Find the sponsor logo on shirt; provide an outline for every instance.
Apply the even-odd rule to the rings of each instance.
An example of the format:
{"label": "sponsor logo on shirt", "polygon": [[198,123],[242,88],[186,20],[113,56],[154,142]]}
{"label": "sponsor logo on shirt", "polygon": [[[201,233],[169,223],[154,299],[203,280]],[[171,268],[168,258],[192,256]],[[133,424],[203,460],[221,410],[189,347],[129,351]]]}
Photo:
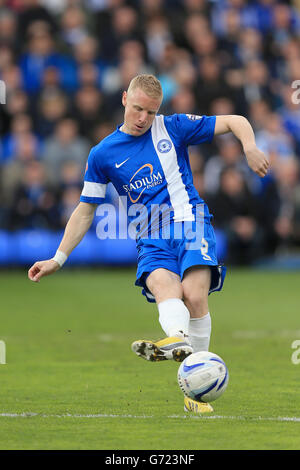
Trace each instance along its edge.
{"label": "sponsor logo on shirt", "polygon": [[[139,168],[134,174],[131,178],[128,184],[123,185],[124,190],[126,191],[131,202],[134,203],[138,202],[138,201],[145,190],[156,186],[162,183],[163,179],[162,175],[159,171],[155,173],[153,167],[150,163],[146,163]],[[148,175],[141,177],[139,177],[140,172],[144,169],[148,169],[146,170]],[[138,193],[137,197],[132,195],[131,192]]]}

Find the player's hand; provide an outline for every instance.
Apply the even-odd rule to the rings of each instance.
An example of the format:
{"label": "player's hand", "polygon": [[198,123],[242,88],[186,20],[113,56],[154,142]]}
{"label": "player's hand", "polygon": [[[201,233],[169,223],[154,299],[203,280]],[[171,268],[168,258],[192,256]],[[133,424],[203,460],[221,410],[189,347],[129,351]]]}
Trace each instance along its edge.
{"label": "player's hand", "polygon": [[249,167],[255,172],[258,176],[263,177],[266,175],[269,167],[269,162],[267,158],[264,153],[255,146],[252,146],[252,147],[245,149],[245,153]]}
{"label": "player's hand", "polygon": [[49,275],[57,271],[60,267],[60,266],[57,262],[52,259],[48,259],[50,260],[39,261],[34,264],[28,271],[28,277],[31,281],[35,282],[39,282],[42,277]]}

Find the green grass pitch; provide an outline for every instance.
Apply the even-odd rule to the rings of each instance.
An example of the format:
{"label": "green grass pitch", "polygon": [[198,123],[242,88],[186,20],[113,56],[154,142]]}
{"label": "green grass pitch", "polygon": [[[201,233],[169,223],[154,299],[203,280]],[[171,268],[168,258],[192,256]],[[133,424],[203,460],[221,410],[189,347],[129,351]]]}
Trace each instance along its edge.
{"label": "green grass pitch", "polygon": [[278,449],[291,450],[300,448],[300,364],[292,363],[293,342],[300,339],[299,307],[300,303],[300,272],[278,273],[247,270],[229,270],[222,292],[210,295],[210,308],[213,326],[210,350],[220,355],[228,365],[230,377],[228,388],[222,397],[215,401],[213,414],[200,416],[183,413],[183,396],[177,383],[178,364],[174,362],[149,363],[135,356],[130,349],[131,342],[140,338],[158,339],[164,335],[158,323],[155,305],[147,303],[134,283],[135,269],[71,269],[66,268],[36,284],[30,282],[25,271],[0,271],[1,299],[0,339],[6,342],[7,364],[0,366],[0,450],[17,449],[63,450],[114,449],[125,450]]}

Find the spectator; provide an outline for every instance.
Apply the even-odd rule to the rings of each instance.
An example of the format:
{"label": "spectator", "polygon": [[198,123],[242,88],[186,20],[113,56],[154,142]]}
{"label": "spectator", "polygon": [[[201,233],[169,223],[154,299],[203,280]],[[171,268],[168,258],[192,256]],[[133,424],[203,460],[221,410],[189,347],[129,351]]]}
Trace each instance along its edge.
{"label": "spectator", "polygon": [[172,114],[175,113],[182,114],[180,113],[189,114],[197,114],[197,107],[195,97],[193,91],[188,87],[180,87],[177,91],[172,98],[170,102],[170,108],[169,112]]}
{"label": "spectator", "polygon": [[107,136],[112,133],[115,129],[115,127],[112,121],[108,120],[107,121],[100,122],[102,121],[96,123],[92,130],[91,138],[92,140],[92,145],[96,145],[97,144]]}
{"label": "spectator", "polygon": [[204,183],[205,193],[209,196],[217,193],[220,189],[222,171],[229,166],[235,169],[243,175],[249,190],[253,190],[254,184],[254,178],[249,171],[249,168],[245,160],[242,149],[238,140],[235,139],[231,136],[224,135],[218,138],[218,153],[210,158],[207,162],[204,169]]}
{"label": "spectator", "polygon": [[192,48],[193,52],[197,58],[202,59],[206,57],[217,56],[217,52],[218,42],[216,37],[211,30],[203,30],[198,32],[192,41]]}
{"label": "spectator", "polygon": [[134,39],[143,42],[143,36],[140,30],[137,11],[133,8],[124,4],[112,10],[111,15],[111,23],[107,25],[101,37],[102,52],[103,58],[113,64],[117,63],[118,59],[118,52],[121,46],[125,41]]}
{"label": "spectator", "polygon": [[259,31],[265,35],[269,33],[272,29],[273,15],[274,6],[277,2],[277,0],[260,0],[259,2],[255,2],[255,9],[257,17],[257,24]]}
{"label": "spectator", "polygon": [[300,111],[299,104],[295,98],[295,90],[291,86],[287,85],[282,87],[282,91],[281,95],[283,100],[283,104],[278,110],[282,119],[283,126],[286,131],[293,139],[296,147],[296,151],[299,156],[300,154]]}
{"label": "spectator", "polygon": [[8,94],[5,107],[0,105],[0,132],[3,137],[10,132],[11,126],[11,122],[14,116],[18,114],[26,114],[30,113],[30,107],[29,100],[27,94],[23,90],[19,89],[14,89]]}
{"label": "spectator", "polygon": [[7,67],[13,65],[15,59],[14,54],[12,47],[11,47],[0,42],[0,75],[2,75],[2,71]]}
{"label": "spectator", "polygon": [[163,14],[167,17],[175,44],[179,47],[188,50],[191,46],[191,39],[195,33],[203,29],[209,29],[211,3],[204,0],[183,0],[175,3],[172,9],[171,9]]}
{"label": "spectator", "polygon": [[270,76],[269,71],[267,67],[263,61],[259,60],[252,60],[246,64],[244,68],[244,83],[242,89],[245,100],[248,106],[247,115],[249,111],[249,107],[252,102],[260,100],[264,100],[268,103],[271,108],[276,105],[276,99],[270,86]]}
{"label": "spectator", "polygon": [[293,228],[293,242],[296,247],[299,248],[300,244],[300,186],[299,181],[296,187],[295,186],[294,197],[294,210],[292,222]]}
{"label": "spectator", "polygon": [[295,225],[298,215],[299,207],[296,203],[299,190],[299,161],[292,157],[290,158],[282,159],[277,161],[274,167],[279,194],[279,207],[277,216],[274,224],[274,228],[277,239],[277,244],[279,248],[287,249],[290,248],[296,234],[295,230],[297,226]]}
{"label": "spectator", "polygon": [[190,14],[186,16],[183,28],[183,33],[184,41],[182,45],[186,48],[191,52],[194,52],[194,43],[195,37],[199,34],[203,35],[210,32],[210,26],[208,18],[204,15],[200,13],[195,14]]}
{"label": "spectator", "polygon": [[164,11],[164,3],[166,3],[162,0],[141,0],[140,3],[140,11],[143,18],[147,21],[147,20],[163,13]]}
{"label": "spectator", "polygon": [[26,133],[18,137],[17,143],[14,155],[8,163],[4,165],[2,169],[1,182],[2,193],[4,204],[8,207],[12,207],[12,200],[16,189],[22,179],[25,167],[28,163],[37,160],[39,156],[39,150],[38,141],[32,133]]}
{"label": "spectator", "polygon": [[101,78],[99,74],[99,70],[95,64],[91,63],[86,63],[81,65],[78,69],[77,73],[78,79],[78,84],[80,88],[83,87],[88,87],[101,88]]}
{"label": "spectator", "polygon": [[41,5],[39,0],[23,0],[22,5],[22,10],[18,14],[18,41],[21,45],[27,35],[32,24],[38,22],[46,27],[50,34],[54,34],[58,31],[58,27],[54,18],[49,12],[48,10]]}
{"label": "spectator", "polygon": [[[82,173],[89,150],[114,129],[122,117],[120,97],[132,76],[143,72],[156,74],[162,83],[164,98],[161,108],[163,114],[178,112],[198,115],[241,114],[249,119],[255,131],[258,144],[270,156],[271,170],[263,180],[249,177],[241,148],[227,136],[191,149],[191,163],[194,173],[194,182],[200,194],[205,192],[214,199],[220,192],[220,176],[227,166],[233,167],[234,171],[225,177],[225,200],[229,205],[241,200],[244,204],[246,191],[251,201],[256,198],[260,215],[251,214],[254,222],[241,222],[251,241],[250,224],[254,238],[258,240],[263,226],[264,253],[272,256],[278,248],[290,248],[300,244],[299,188],[300,126],[299,89],[292,88],[292,83],[299,79],[300,59],[299,34],[299,2],[270,0],[251,2],[244,0],[207,1],[203,0],[100,0],[74,1],[60,0],[11,0],[1,2],[0,21],[0,78],[6,85],[6,106],[0,106],[0,138],[1,228],[8,225],[7,211],[12,208],[13,197],[29,163],[45,161],[47,185],[50,175],[60,188],[55,197],[56,210],[67,215],[76,197],[79,177]],[[256,246],[240,240],[236,229],[234,236],[240,245]],[[19,218],[18,227],[26,223],[25,218]],[[57,211],[59,228],[63,220]],[[233,198],[233,187],[240,189]]]}
{"label": "spectator", "polygon": [[33,30],[29,36],[26,52],[21,56],[19,64],[21,68],[25,91],[31,95],[39,93],[41,90],[44,72],[50,66],[54,67],[58,70],[60,86],[66,91],[71,92],[76,88],[76,82],[75,63],[70,57],[63,55],[57,52],[55,42],[49,32],[43,28],[38,27]]}
{"label": "spectator", "polygon": [[23,114],[30,113],[31,109],[28,95],[22,90],[22,89],[19,88],[12,90],[7,97],[6,110],[6,112],[10,115],[11,119],[14,115],[19,114]]}
{"label": "spectator", "polygon": [[253,127],[255,132],[259,132],[260,131],[265,128],[264,127],[267,119],[267,117],[271,111],[271,109],[268,103],[263,99],[253,100],[249,105],[249,118],[251,122],[252,127]]}
{"label": "spectator", "polygon": [[94,37],[87,35],[82,38],[81,41],[73,45],[73,52],[77,73],[77,84],[80,88],[82,84],[81,76],[83,67],[88,65],[91,69],[91,64],[94,68],[94,72],[97,76],[97,87],[102,88],[103,77],[107,66],[106,62],[100,57],[100,46]]}
{"label": "spectator", "polygon": [[227,8],[224,14],[224,22],[226,30],[226,34],[219,43],[220,50],[222,51],[222,58],[224,65],[233,67],[240,65],[238,59],[237,54],[237,50],[239,46],[239,41],[241,30],[242,32],[241,18],[238,11],[233,8]]}
{"label": "spectator", "polygon": [[10,132],[5,135],[4,136],[2,141],[3,145],[3,149],[2,158],[5,163],[11,159],[15,155],[17,151],[18,143],[19,138],[24,135],[28,135],[33,132],[33,124],[30,115],[26,114],[21,114],[21,113],[13,116],[11,121]]}
{"label": "spectator", "polygon": [[219,98],[215,98],[211,103],[209,109],[209,114],[212,115],[224,115],[237,114],[235,108],[235,104],[233,100],[227,97],[221,97]]}
{"label": "spectator", "polygon": [[290,61],[292,60],[299,59],[300,55],[299,44],[299,40],[296,35],[295,37],[292,37],[287,41],[283,44],[280,51],[283,59],[289,62]]}
{"label": "spectator", "polygon": [[300,18],[298,13],[288,5],[281,3],[277,3],[279,4],[274,4],[272,18],[272,29],[273,43],[279,45],[284,43],[291,38],[293,34],[297,34],[299,30],[300,22],[299,23]]}
{"label": "spectator", "polygon": [[67,6],[68,2],[68,0],[40,0],[40,4],[50,12],[51,14],[55,16],[60,14],[64,11]]}
{"label": "spectator", "polygon": [[[192,146],[189,153],[190,160],[190,164],[192,171],[193,175],[195,175],[203,172],[204,164],[205,166],[204,158],[197,146]],[[199,192],[200,196],[202,194],[203,196],[204,192],[205,191]]]}
{"label": "spectator", "polygon": [[225,98],[233,99],[233,91],[223,78],[220,62],[219,62],[217,57],[213,56],[206,56],[199,63],[199,76],[195,86],[195,94],[197,101],[197,106],[200,114],[209,114],[209,108],[212,101],[218,98],[227,97]]}
{"label": "spectator", "polygon": [[35,228],[58,229],[58,216],[56,196],[54,190],[47,181],[45,170],[41,162],[31,161],[25,165],[21,180],[15,189],[11,209],[10,229],[14,230],[21,228]]}
{"label": "spectator", "polygon": [[246,28],[241,30],[238,36],[236,45],[235,54],[240,64],[244,66],[251,61],[259,60],[263,60],[264,52],[262,36],[260,32],[256,29],[252,28]]}
{"label": "spectator", "polygon": [[78,200],[81,194],[82,189],[75,186],[69,186],[63,190],[60,198],[59,211],[59,225],[62,230],[65,226],[75,208],[78,204]]}
{"label": "spectator", "polygon": [[124,43],[120,46],[119,53],[119,61],[120,63],[127,60],[130,61],[135,61],[144,64],[144,67],[146,67],[146,50],[144,44],[139,41],[135,39],[129,39],[129,40],[122,42]]}
{"label": "spectator", "polygon": [[15,14],[11,10],[3,8],[0,12],[0,44],[10,47],[12,51],[17,51],[17,43],[16,39],[17,29],[17,19]]}
{"label": "spectator", "polygon": [[168,104],[170,100],[174,95],[178,89],[178,85],[174,76],[173,75],[174,72],[178,63],[178,49],[174,43],[168,43],[165,47],[160,61],[158,65],[158,77],[161,83],[163,91],[163,105]]}
{"label": "spectator", "polygon": [[69,118],[64,118],[56,124],[54,134],[45,140],[44,147],[42,154],[42,160],[54,182],[60,173],[62,168],[66,162],[72,162],[77,163],[81,170],[81,176],[82,178],[86,162],[86,161],[90,148],[90,142],[78,134],[78,126],[76,120]]}
{"label": "spectator", "polygon": [[103,91],[109,96],[109,100],[111,104],[112,95],[116,95],[116,104],[112,105],[119,108],[119,93],[125,89],[130,80],[129,76],[132,77],[137,73],[151,73],[154,69],[149,68],[145,60],[145,48],[142,43],[135,39],[130,39],[125,41],[124,41],[119,50],[119,63],[112,66],[108,66],[105,71],[103,77]]}
{"label": "spectator", "polygon": [[4,82],[6,86],[6,92],[7,96],[8,96],[16,90],[23,88],[23,84],[22,75],[20,69],[16,64],[12,63],[3,68],[1,75],[1,77]]}
{"label": "spectator", "polygon": [[[120,61],[118,67],[108,68],[103,81],[103,91],[106,95],[106,108],[109,108],[113,118],[117,122],[121,117],[117,117],[121,114],[120,102],[123,91],[127,89],[130,82],[133,77],[140,73],[152,73],[153,69],[149,68],[146,64],[143,59],[142,51],[139,47],[138,41],[126,41],[120,49],[124,54]],[[124,53],[124,47],[130,44],[132,44],[132,54]]]}
{"label": "spectator", "polygon": [[80,42],[76,42],[73,46],[73,54],[77,65],[81,65],[87,63],[96,63],[98,59],[99,51],[99,47],[98,43],[95,38],[89,35],[85,35]]}
{"label": "spectator", "polygon": [[87,24],[87,19],[85,13],[82,8],[78,5],[71,5],[66,8],[62,14],[61,18],[60,29],[60,35],[63,40],[67,45],[72,46],[78,44],[88,36],[89,32]]}
{"label": "spectator", "polygon": [[260,24],[259,19],[255,5],[253,5],[253,2],[249,2],[246,0],[228,0],[224,2],[222,1],[215,2],[211,14],[211,22],[213,30],[217,35],[217,36],[222,38],[226,36],[228,31],[227,27],[226,18],[226,13],[228,9],[235,9],[240,17],[240,23],[242,28],[246,28],[249,27],[253,28],[258,29]]}
{"label": "spectator", "polygon": [[197,76],[197,70],[193,62],[192,56],[186,50],[182,49],[177,49],[177,59],[174,64],[172,72],[172,76],[179,87],[183,87],[190,88],[192,93],[194,93],[194,88],[196,84]]}
{"label": "spectator", "polygon": [[78,202],[78,197],[80,196],[82,189],[82,179],[83,173],[82,164],[75,161],[71,159],[64,161],[60,167],[60,172],[57,174],[58,176],[56,183],[59,189],[59,201],[58,205],[59,217],[59,226],[63,229],[71,213],[74,209]]}
{"label": "spectator", "polygon": [[68,114],[69,108],[69,102],[66,95],[59,90],[54,89],[52,90],[47,90],[45,89],[40,96],[37,104],[37,108],[34,114],[35,128],[39,136],[44,139],[48,137],[53,134],[57,123],[65,116]]}
{"label": "spectator", "polygon": [[86,138],[90,140],[91,136],[92,130],[97,121],[106,120],[107,116],[103,95],[100,90],[95,87],[96,86],[85,85],[77,91],[75,95],[73,116],[74,116],[78,124],[79,128],[79,133]]}
{"label": "spectator", "polygon": [[195,14],[199,13],[205,15],[203,16],[209,17],[211,12],[211,4],[205,0],[183,0],[183,5],[185,10],[187,14]]}
{"label": "spectator", "polygon": [[[76,187],[81,189],[83,184],[82,181],[82,172],[83,172],[81,163],[79,163],[71,159],[64,161],[60,167],[60,172],[56,175],[57,177],[56,183],[62,191],[70,187]],[[87,161],[87,156],[84,160]]]}
{"label": "spectator", "polygon": [[251,264],[263,254],[262,248],[264,239],[264,232],[260,224],[260,216],[257,201],[247,187],[243,174],[235,168],[229,166],[223,169],[220,178],[220,185],[219,189],[214,196],[208,199],[211,212],[214,216],[215,226],[225,232],[228,242],[228,258],[226,261],[231,264],[240,265]]}
{"label": "spectator", "polygon": [[153,17],[150,17],[145,26],[145,41],[147,49],[148,54],[148,58],[151,62],[155,64],[159,63],[162,57],[165,47],[169,42],[173,42],[173,37],[171,32],[169,23],[166,17],[162,15],[157,15]]}
{"label": "spectator", "polygon": [[291,136],[287,135],[283,128],[282,121],[280,117],[277,113],[273,112],[269,112],[265,118],[264,126],[257,134],[256,141],[259,148],[267,155],[276,154],[278,158],[288,158],[294,155],[295,149],[293,140]]}

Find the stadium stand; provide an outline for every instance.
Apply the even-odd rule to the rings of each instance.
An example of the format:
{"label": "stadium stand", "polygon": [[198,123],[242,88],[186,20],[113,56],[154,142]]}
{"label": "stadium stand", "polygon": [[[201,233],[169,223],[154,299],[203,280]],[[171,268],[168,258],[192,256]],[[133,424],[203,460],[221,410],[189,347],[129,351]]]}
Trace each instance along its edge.
{"label": "stadium stand", "polygon": [[[249,173],[238,142],[228,137],[216,139],[212,145],[191,148],[191,164],[193,168],[195,185],[214,215],[221,261],[239,265],[256,263],[268,256],[273,258],[283,253],[296,253],[300,245],[300,1],[248,0],[85,0],[0,0],[0,78],[6,85],[6,104],[0,104],[0,264],[29,264],[36,259],[53,256],[64,226],[80,195],[85,164],[90,148],[113,130],[122,121],[121,94],[137,73],[155,73],[161,81],[164,93],[161,113],[230,114],[244,114],[255,129],[258,146],[268,155],[271,162],[271,170],[263,180]],[[133,263],[136,258],[133,240],[99,240],[96,235],[97,217],[87,237],[70,258],[70,264],[95,264]],[[107,199],[117,204],[112,187]]]}

